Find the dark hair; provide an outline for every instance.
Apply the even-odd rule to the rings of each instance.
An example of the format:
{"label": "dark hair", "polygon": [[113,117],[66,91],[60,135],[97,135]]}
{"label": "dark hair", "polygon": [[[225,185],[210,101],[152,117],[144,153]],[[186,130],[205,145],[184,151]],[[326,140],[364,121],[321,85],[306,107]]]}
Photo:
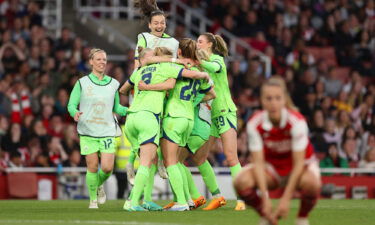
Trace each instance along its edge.
{"label": "dark hair", "polygon": [[223,38],[219,35],[215,35],[211,33],[207,32],[207,33],[202,34],[207,38],[208,42],[212,43],[212,51],[215,55],[216,54],[223,56],[223,57],[228,56],[228,50],[227,45]]}
{"label": "dark hair", "polygon": [[133,2],[134,8],[138,8],[145,19],[150,23],[153,17],[156,16],[160,15],[165,16],[165,13],[161,10],[159,9],[157,5],[156,0],[133,0]]}

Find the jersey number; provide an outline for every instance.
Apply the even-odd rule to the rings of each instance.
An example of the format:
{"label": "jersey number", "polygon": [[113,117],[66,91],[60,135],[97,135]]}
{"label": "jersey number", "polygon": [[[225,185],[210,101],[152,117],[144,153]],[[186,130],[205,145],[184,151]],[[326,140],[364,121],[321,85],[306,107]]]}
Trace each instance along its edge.
{"label": "jersey number", "polygon": [[193,95],[195,97],[197,93],[198,89],[200,85],[200,80],[196,80],[190,79],[189,82],[189,84],[183,87],[182,88],[180,94],[180,99],[183,100],[189,101]]}
{"label": "jersey number", "polygon": [[103,141],[104,143],[105,148],[106,150],[109,149],[112,143],[112,139],[107,139]]}

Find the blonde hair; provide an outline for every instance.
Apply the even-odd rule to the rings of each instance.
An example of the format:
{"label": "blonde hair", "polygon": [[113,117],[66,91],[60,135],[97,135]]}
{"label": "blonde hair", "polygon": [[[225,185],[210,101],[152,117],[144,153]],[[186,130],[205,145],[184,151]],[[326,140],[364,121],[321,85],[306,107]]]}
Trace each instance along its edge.
{"label": "blonde hair", "polygon": [[138,59],[140,59],[144,57],[147,52],[152,51],[153,51],[152,49],[148,48],[138,47],[138,48],[137,50],[139,55]]}
{"label": "blonde hair", "polygon": [[197,52],[197,56],[199,61],[205,60],[206,61],[210,60],[209,59],[209,55],[207,51],[202,49],[198,49]]}
{"label": "blonde hair", "polygon": [[273,76],[264,82],[261,87],[261,95],[265,94],[264,93],[264,88],[268,86],[273,86],[280,87],[282,90],[284,94],[286,102],[285,105],[287,109],[298,111],[298,109],[294,104],[288,92],[285,81],[279,76]]}
{"label": "blonde hair", "polygon": [[173,57],[173,54],[171,50],[165,47],[156,47],[154,50],[154,55],[157,56],[162,56]]}
{"label": "blonde hair", "polygon": [[92,48],[89,53],[89,59],[93,59],[94,55],[99,52],[107,53],[103,50],[98,48]]}
{"label": "blonde hair", "polygon": [[228,48],[226,43],[223,38],[219,35],[215,35],[211,33],[207,32],[207,33],[202,34],[207,38],[208,42],[212,43],[212,51],[215,55],[216,54],[220,55],[224,57],[228,56]]}

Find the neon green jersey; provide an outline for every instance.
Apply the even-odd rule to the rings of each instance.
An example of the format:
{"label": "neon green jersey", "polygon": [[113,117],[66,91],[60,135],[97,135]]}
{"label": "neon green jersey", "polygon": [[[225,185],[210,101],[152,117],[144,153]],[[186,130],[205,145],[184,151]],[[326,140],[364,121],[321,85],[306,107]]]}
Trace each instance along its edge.
{"label": "neon green jersey", "polygon": [[205,61],[201,64],[204,69],[209,72],[211,79],[213,79],[215,85],[214,89],[216,93],[216,97],[213,101],[212,106],[212,118],[214,118],[229,112],[235,112],[237,109],[232,99],[228,83],[227,72],[226,66],[224,60],[224,58],[213,53],[210,57],[209,62]]}
{"label": "neon green jersey", "polygon": [[[175,87],[170,91],[165,110],[165,116],[178,117],[187,118],[193,120],[194,118],[194,101],[198,92],[201,93],[206,93],[211,89],[211,85],[207,81],[195,79],[185,78],[177,80]],[[200,71],[196,67],[192,67],[191,70],[196,71]],[[179,68],[185,68],[181,65],[178,65],[174,65]]]}
{"label": "neon green jersey", "polygon": [[170,78],[176,79],[180,78],[182,74],[183,68],[174,66],[176,64],[168,63],[160,63],[156,64],[153,64],[137,69],[131,76],[128,81],[128,82],[134,86],[134,100],[131,106],[128,111],[131,112],[145,111],[149,111],[155,114],[159,114],[163,112],[163,104],[166,93],[166,91],[142,91],[138,90],[138,83],[142,80],[147,84],[155,84],[163,82]]}

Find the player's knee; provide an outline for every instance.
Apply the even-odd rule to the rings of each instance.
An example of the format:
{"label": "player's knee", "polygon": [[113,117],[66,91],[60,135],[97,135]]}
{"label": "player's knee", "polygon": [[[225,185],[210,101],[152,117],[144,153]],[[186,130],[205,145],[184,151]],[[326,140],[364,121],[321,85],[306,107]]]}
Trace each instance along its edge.
{"label": "player's knee", "polygon": [[194,163],[195,161],[196,166],[199,166],[203,164],[206,160],[206,158],[202,157],[197,157],[197,155],[194,155],[193,158]]}
{"label": "player's knee", "polygon": [[101,169],[104,173],[111,173],[113,169],[113,165],[112,167],[110,166],[102,166]]}
{"label": "player's knee", "polygon": [[308,195],[317,195],[320,193],[321,183],[319,179],[315,177],[309,176],[303,176],[300,183],[300,188],[302,192]]}

